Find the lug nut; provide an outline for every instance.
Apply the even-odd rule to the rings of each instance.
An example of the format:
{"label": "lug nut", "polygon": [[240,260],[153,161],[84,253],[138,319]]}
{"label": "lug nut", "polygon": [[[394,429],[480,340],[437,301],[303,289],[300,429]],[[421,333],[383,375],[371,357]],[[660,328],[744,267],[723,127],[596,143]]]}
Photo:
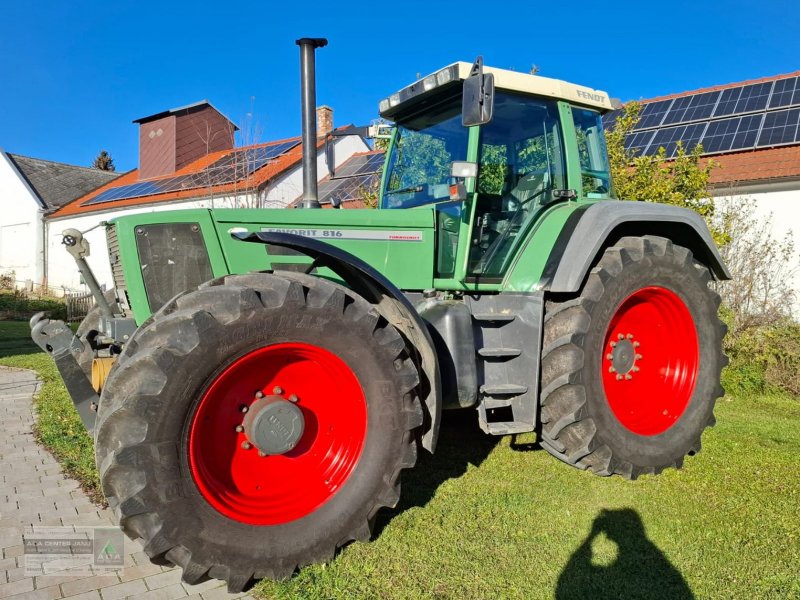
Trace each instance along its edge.
{"label": "lug nut", "polygon": [[241,447],[246,450],[252,449],[251,448],[252,446],[250,442],[246,441],[244,441],[243,443],[242,441]]}
{"label": "lug nut", "polygon": [[624,338],[623,334],[619,333],[621,334],[617,334],[619,335],[617,336],[619,340],[623,340]]}
{"label": "lug nut", "polygon": [[612,341],[611,343],[610,341],[610,346],[613,348],[617,346],[617,342],[616,341]]}
{"label": "lug nut", "polygon": [[606,356],[606,357],[608,360],[612,360],[613,359],[613,355],[612,353],[608,353]]}
{"label": "lug nut", "polygon": [[628,333],[626,336],[629,340],[633,339],[634,336],[632,334]]}
{"label": "lug nut", "polygon": [[244,427],[241,425],[237,425],[235,428],[235,432],[240,433],[244,431]]}
{"label": "lug nut", "polygon": [[273,393],[274,394],[279,395],[283,393],[283,391],[281,387],[279,386],[275,386],[272,391]]}
{"label": "lug nut", "polygon": [[639,367],[635,366],[633,366],[632,369],[633,372],[639,372]]}
{"label": "lug nut", "polygon": [[623,379],[622,375],[621,374],[617,374],[616,376],[616,380],[618,380],[618,381]]}
{"label": "lug nut", "polygon": [[265,452],[261,451],[259,451],[258,454],[259,457],[265,457],[267,456]]}
{"label": "lug nut", "polygon": [[631,380],[632,378],[633,377],[629,374],[626,374],[625,376],[625,380]]}
{"label": "lug nut", "polygon": [[259,390],[255,393],[255,397],[258,399],[262,398],[264,396],[263,392]]}
{"label": "lug nut", "polygon": [[240,412],[243,413],[247,413],[249,409],[250,408],[246,405],[241,405],[240,408]]}
{"label": "lug nut", "polygon": [[616,371],[614,366],[610,366],[609,368],[609,372],[612,373],[614,373]]}
{"label": "lug nut", "polygon": [[299,400],[298,396],[295,394],[291,394],[288,398],[289,401],[293,403],[297,403]]}
{"label": "lug nut", "polygon": [[636,341],[634,341],[633,344],[634,347],[637,348],[640,346],[640,342]]}
{"label": "lug nut", "polygon": [[640,360],[642,359],[642,355],[640,354],[636,354],[635,357],[636,360]]}

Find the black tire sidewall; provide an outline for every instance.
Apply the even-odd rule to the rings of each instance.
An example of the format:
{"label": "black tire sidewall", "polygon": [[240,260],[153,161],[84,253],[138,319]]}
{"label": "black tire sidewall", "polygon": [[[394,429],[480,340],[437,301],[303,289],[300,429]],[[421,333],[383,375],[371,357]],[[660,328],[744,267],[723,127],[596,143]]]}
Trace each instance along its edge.
{"label": "black tire sidewall", "polygon": [[[158,447],[163,457],[164,445],[174,447],[178,457],[177,480],[158,481],[159,464],[155,464],[149,484],[162,500],[156,511],[167,529],[166,536],[177,540],[204,563],[256,565],[260,562],[276,560],[310,562],[327,550],[320,545],[340,544],[369,517],[379,497],[385,490],[387,472],[395,472],[407,441],[402,409],[403,386],[392,361],[366,330],[344,316],[328,309],[300,305],[289,308],[264,308],[248,318],[229,323],[214,331],[202,332],[199,344],[186,356],[175,362],[160,396],[168,401],[154,403],[144,400],[130,407],[148,422],[147,436],[141,445]],[[187,453],[188,430],[194,412],[204,391],[225,368],[238,358],[258,348],[282,342],[308,343],[328,350],[343,360],[356,376],[363,390],[367,407],[367,433],[358,462],[344,485],[326,502],[310,514],[290,522],[277,525],[261,526],[239,522],[217,512],[199,492],[190,470]]]}
{"label": "black tire sidewall", "polygon": [[[675,462],[694,450],[702,432],[711,419],[718,385],[720,343],[716,307],[705,283],[698,275],[693,265],[686,266],[677,263],[674,255],[668,253],[662,256],[646,255],[639,261],[627,263],[621,272],[613,277],[613,285],[606,283],[604,293],[590,308],[591,324],[583,345],[585,363],[581,375],[586,390],[589,415],[594,422],[597,431],[595,442],[608,444],[616,458],[644,467],[661,467]],[[674,425],[660,434],[647,436],[637,434],[627,428],[617,419],[607,401],[602,380],[602,362],[605,351],[604,346],[608,325],[623,302],[634,292],[650,286],[663,287],[675,293],[683,302],[691,315],[697,335],[699,350],[699,369],[694,390],[684,412]]]}

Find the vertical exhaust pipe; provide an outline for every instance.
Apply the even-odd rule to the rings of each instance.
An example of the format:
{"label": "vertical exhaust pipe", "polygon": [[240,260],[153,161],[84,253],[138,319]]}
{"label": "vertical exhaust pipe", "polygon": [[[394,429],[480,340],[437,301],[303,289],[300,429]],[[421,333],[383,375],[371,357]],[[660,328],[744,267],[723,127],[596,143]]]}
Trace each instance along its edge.
{"label": "vertical exhaust pipe", "polygon": [[316,100],[315,63],[315,49],[327,46],[327,40],[323,38],[302,38],[295,41],[300,48],[302,137],[303,199],[302,207],[307,208],[320,208],[318,197],[317,164]]}

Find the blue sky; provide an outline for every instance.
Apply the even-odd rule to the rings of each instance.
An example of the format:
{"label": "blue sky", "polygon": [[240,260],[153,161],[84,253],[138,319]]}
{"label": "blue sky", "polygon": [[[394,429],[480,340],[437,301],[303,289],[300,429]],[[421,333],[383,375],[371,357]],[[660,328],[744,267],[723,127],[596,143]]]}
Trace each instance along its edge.
{"label": "blue sky", "polygon": [[800,70],[800,3],[786,0],[743,1],[571,2],[508,1],[444,3],[432,1],[372,2],[125,2],[9,2],[0,7],[0,147],[11,152],[87,166],[102,147],[112,154],[120,172],[137,167],[138,139],[133,119],[207,98],[238,124],[251,112],[260,131],[258,142],[299,134],[298,50],[293,41],[298,37],[328,37],[330,46],[318,51],[318,103],[334,106],[336,124],[365,124],[377,116],[377,100],[446,64],[483,54],[488,65],[527,71],[536,63],[541,74],[603,89],[625,101]]}

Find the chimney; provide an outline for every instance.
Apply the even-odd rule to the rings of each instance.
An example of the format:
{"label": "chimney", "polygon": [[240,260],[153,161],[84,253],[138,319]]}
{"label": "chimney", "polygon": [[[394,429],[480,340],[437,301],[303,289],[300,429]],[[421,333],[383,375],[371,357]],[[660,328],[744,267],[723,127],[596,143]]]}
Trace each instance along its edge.
{"label": "chimney", "polygon": [[333,131],[333,109],[328,106],[324,105],[319,107],[316,109],[317,121],[317,135],[320,137],[327,135]]}
{"label": "chimney", "polygon": [[145,179],[172,174],[192,162],[210,153],[233,148],[234,142],[234,132],[239,128],[207,101],[202,101],[188,106],[172,109],[135,120],[140,126],[139,138],[140,144],[139,169],[139,179]]}

